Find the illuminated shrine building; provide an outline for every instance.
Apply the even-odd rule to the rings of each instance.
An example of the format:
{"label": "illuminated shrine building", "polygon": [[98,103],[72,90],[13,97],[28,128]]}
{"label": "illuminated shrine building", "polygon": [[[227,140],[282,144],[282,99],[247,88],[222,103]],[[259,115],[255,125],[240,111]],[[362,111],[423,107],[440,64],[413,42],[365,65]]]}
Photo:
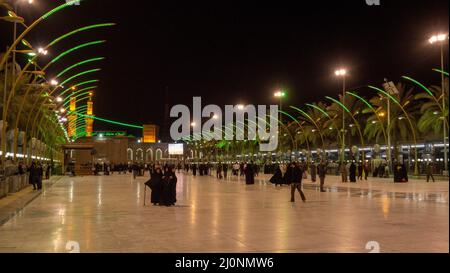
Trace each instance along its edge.
{"label": "illuminated shrine building", "polygon": [[[162,143],[159,139],[159,127],[155,125],[143,125],[143,138],[138,138],[129,134],[125,131],[92,131],[89,136],[79,138],[72,144],[65,145],[65,165],[74,164],[79,168],[84,165],[89,165],[93,159],[95,163],[111,163],[116,164],[131,163],[135,162],[139,163],[166,162],[175,163],[188,159],[190,152],[185,144],[167,143]],[[94,120],[86,118],[86,129],[88,130],[88,123]],[[78,149],[83,146],[90,149]]]}

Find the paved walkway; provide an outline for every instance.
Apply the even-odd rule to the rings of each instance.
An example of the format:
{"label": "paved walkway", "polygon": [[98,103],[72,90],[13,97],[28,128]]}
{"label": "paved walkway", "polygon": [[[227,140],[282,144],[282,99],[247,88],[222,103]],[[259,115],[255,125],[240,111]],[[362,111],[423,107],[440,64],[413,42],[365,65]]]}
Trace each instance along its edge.
{"label": "paved walkway", "polygon": [[78,242],[81,252],[277,252],[368,252],[365,247],[368,241],[377,241],[382,252],[449,252],[449,221],[448,182],[429,184],[414,181],[409,184],[395,184],[379,181],[364,182],[357,184],[340,184],[337,177],[329,177],[327,182],[328,192],[320,194],[314,184],[306,182],[304,186],[308,202],[289,203],[289,187],[277,188],[266,182],[266,176],[258,177],[256,185],[246,186],[241,179],[234,178],[228,181],[219,181],[211,177],[195,177],[179,174],[178,190],[178,205],[174,207],[143,206],[144,188],[143,184],[148,178],[142,177],[134,181],[130,175],[90,177],[63,178],[31,203],[19,214],[0,228],[0,252],[67,252],[66,245],[69,241]]}
{"label": "paved walkway", "polygon": [[[41,191],[35,191],[31,185],[15,193],[9,194],[5,197],[0,199],[0,226],[8,221],[17,214],[21,212],[23,208],[24,208],[42,193]],[[62,177],[54,176],[47,180],[43,180],[43,185],[44,189],[50,187]]]}

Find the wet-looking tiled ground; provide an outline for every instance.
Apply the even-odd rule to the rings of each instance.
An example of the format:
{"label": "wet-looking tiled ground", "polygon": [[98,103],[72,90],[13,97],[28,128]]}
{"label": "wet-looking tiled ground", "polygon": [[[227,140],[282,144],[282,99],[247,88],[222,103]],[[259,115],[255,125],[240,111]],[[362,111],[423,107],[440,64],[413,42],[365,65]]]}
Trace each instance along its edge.
{"label": "wet-looking tiled ground", "polygon": [[286,186],[281,189],[265,182],[267,176],[258,177],[256,185],[248,186],[236,178],[219,181],[212,177],[193,177],[189,175],[178,174],[178,203],[176,207],[143,206],[145,176],[133,181],[131,175],[116,175],[111,176],[63,178],[30,204],[20,213],[0,228],[0,252],[67,252],[66,245],[69,241],[78,242],[81,252],[368,252],[365,247],[368,241],[379,242],[381,252],[449,252],[449,223],[448,182],[428,183],[414,180],[407,184],[395,184],[379,179],[353,184],[340,184],[337,177],[328,177],[327,182],[327,193],[320,193],[314,183],[303,183],[308,202],[302,203],[297,193],[297,203],[290,203],[290,189]]}

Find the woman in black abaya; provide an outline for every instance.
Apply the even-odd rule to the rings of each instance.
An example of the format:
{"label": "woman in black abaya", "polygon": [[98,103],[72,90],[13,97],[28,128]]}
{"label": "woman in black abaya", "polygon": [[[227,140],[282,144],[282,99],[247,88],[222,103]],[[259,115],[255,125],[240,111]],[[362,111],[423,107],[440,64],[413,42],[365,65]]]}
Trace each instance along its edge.
{"label": "woman in black abaya", "polygon": [[167,167],[165,170],[162,182],[162,189],[161,200],[160,205],[168,206],[172,206],[175,205],[176,201],[176,192],[177,178],[175,174],[172,169],[173,168]]}
{"label": "woman in black abaya", "polygon": [[161,168],[157,168],[152,175],[150,181],[150,187],[152,191],[151,194],[151,204],[156,205],[160,203],[163,175]]}

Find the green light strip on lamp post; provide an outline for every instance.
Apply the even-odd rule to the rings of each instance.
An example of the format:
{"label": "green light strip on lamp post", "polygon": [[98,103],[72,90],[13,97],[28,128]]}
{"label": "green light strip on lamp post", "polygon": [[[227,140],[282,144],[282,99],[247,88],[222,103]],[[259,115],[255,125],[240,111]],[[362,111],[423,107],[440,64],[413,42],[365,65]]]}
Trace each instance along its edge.
{"label": "green light strip on lamp post", "polygon": [[433,71],[443,74],[447,76],[449,76],[449,73],[440,69],[433,69]]}
{"label": "green light strip on lamp post", "polygon": [[416,80],[412,78],[406,76],[402,76],[402,78],[412,82],[419,86],[427,92],[430,96],[434,97],[434,94],[426,87],[422,84]]}
{"label": "green light strip on lamp post", "polygon": [[329,114],[325,111],[319,107],[313,104],[306,104],[306,105],[311,107],[319,111],[328,118],[330,118]]}
{"label": "green light strip on lamp post", "polygon": [[301,113],[305,116],[309,118],[310,120],[314,122],[314,121],[310,115],[309,115],[304,111],[297,107],[291,106],[290,106],[291,108],[296,110]]}
{"label": "green light strip on lamp post", "polygon": [[67,83],[74,79],[85,75],[94,73],[102,70],[97,68],[96,69],[88,70],[77,74],[69,78],[61,83],[60,85],[63,86]]}
{"label": "green light strip on lamp post", "polygon": [[[63,105],[64,108],[67,108],[67,106],[70,102],[71,97],[72,98],[76,98],[77,99],[83,96],[88,95],[92,92],[93,89],[92,88],[88,88],[84,90],[89,90],[91,91],[83,92],[83,90],[81,90],[79,91],[83,93],[76,94],[78,95],[67,97],[64,101],[66,102]],[[91,96],[87,96],[88,99]]]}
{"label": "green light strip on lamp post", "polygon": [[102,57],[97,57],[99,58],[94,58],[82,61],[71,66],[67,68],[57,75],[56,78],[59,78],[69,71],[77,67],[88,63],[104,60],[106,58]]}
{"label": "green light strip on lamp post", "polygon": [[[82,92],[89,90],[93,90],[99,87],[97,86],[92,86],[90,87],[84,88],[76,91],[71,94],[71,95],[66,97],[64,100],[64,102],[70,101],[70,98],[74,96],[78,97],[77,95]],[[65,103],[64,106],[66,105]]]}
{"label": "green light strip on lamp post", "polygon": [[394,97],[385,91],[379,88],[372,86],[367,86],[370,88],[379,92],[383,94],[389,98],[395,103],[400,106],[401,106],[400,102]]}
{"label": "green light strip on lamp post", "polygon": [[129,124],[124,123],[110,120],[105,119],[93,116],[84,115],[77,112],[75,112],[75,114],[85,118],[89,118],[100,121],[105,122],[112,124],[128,127],[133,128],[139,129],[143,129],[143,126],[141,126]]}
{"label": "green light strip on lamp post", "polygon": [[348,94],[354,97],[355,97],[366,104],[371,110],[374,110],[374,107],[366,100],[360,96],[355,93],[351,92],[345,92]]}
{"label": "green light strip on lamp post", "polygon": [[49,64],[51,64],[55,63],[65,56],[73,52],[81,49],[87,47],[104,43],[107,41],[105,40],[97,40],[99,41],[95,41],[82,44],[72,48],[62,53],[53,59]]}
{"label": "green light strip on lamp post", "polygon": [[98,80],[91,80],[83,82],[73,85],[72,87],[68,88],[59,95],[62,96],[73,89],[71,88],[77,88],[81,86],[93,83],[96,83],[100,81]]}
{"label": "green light strip on lamp post", "polygon": [[293,117],[293,116],[288,113],[281,110],[278,111],[278,112],[288,117],[298,124],[300,124],[298,120]]}
{"label": "green light strip on lamp post", "polygon": [[85,100],[87,100],[91,98],[91,96],[87,96],[80,98],[78,100],[77,99],[75,103],[78,104],[80,102],[81,102]]}
{"label": "green light strip on lamp post", "polygon": [[70,98],[75,97],[73,96],[78,97],[77,95],[82,92],[89,90],[93,90],[98,88],[98,86],[91,86],[84,88],[76,91],[71,94],[64,99],[64,106],[65,106],[70,102]]}
{"label": "green light strip on lamp post", "polygon": [[88,30],[97,28],[104,27],[114,26],[116,24],[112,23],[107,23],[103,24],[97,24],[83,27],[70,32],[56,39],[49,44],[48,47],[52,46],[64,39],[77,33]]}
{"label": "green light strip on lamp post", "polygon": [[351,114],[351,111],[343,104],[339,101],[331,97],[328,96],[324,97],[336,103],[342,107],[347,113]]}

